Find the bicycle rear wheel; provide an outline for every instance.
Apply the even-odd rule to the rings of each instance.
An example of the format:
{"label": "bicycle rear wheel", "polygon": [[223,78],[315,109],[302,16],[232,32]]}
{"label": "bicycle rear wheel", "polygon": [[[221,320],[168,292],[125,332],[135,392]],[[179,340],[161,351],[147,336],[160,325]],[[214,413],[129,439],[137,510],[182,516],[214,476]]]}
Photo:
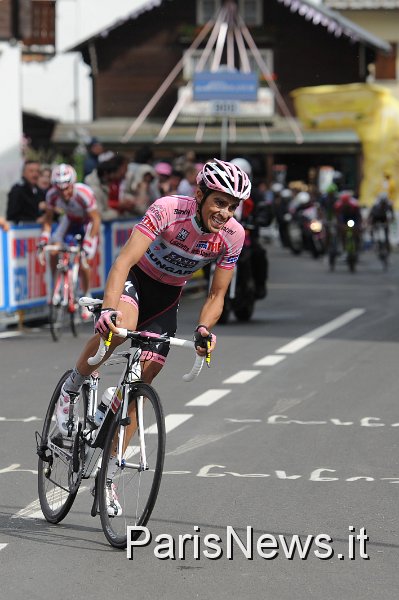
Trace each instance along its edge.
{"label": "bicycle rear wheel", "polygon": [[[52,299],[51,299],[49,316],[50,330],[54,341],[58,341],[62,335],[67,311],[68,307],[65,305],[63,296],[64,286],[63,275],[58,275],[54,288],[54,293]],[[55,299],[56,291],[57,291],[59,298]]]}
{"label": "bicycle rear wheel", "polygon": [[71,305],[69,309],[70,322],[70,326],[72,334],[74,337],[78,337],[78,325],[80,321],[79,312],[79,307],[76,301],[74,304],[73,310],[71,310]]}
{"label": "bicycle rear wheel", "polygon": [[[111,545],[117,548],[127,548],[127,527],[137,525],[143,526],[147,523],[155,504],[161,481],[165,450],[165,430],[163,410],[157,392],[150,386],[140,382],[132,386],[129,401],[129,413],[132,427],[135,431],[129,440],[119,412],[113,420],[107,435],[98,482],[99,508],[101,521],[104,533]],[[145,458],[142,454],[136,416],[139,402],[143,402],[143,429],[145,445]],[[115,474],[111,473],[111,465],[116,463],[111,457],[115,456],[115,449],[120,439],[125,440],[122,465],[114,468]],[[107,498],[110,493],[115,493],[122,512],[109,509]],[[130,539],[140,537],[138,533]],[[120,516],[114,516],[116,511]]]}
{"label": "bicycle rear wheel", "polygon": [[53,393],[46,415],[38,451],[39,458],[38,465],[38,489],[40,505],[46,520],[52,523],[58,523],[68,514],[77,494],[84,465],[84,443],[80,431],[81,427],[84,428],[87,403],[87,397],[83,388],[78,402],[74,409],[79,416],[79,432],[69,444],[62,440],[55,422],[55,411],[61,388],[71,371],[67,371],[60,379]]}

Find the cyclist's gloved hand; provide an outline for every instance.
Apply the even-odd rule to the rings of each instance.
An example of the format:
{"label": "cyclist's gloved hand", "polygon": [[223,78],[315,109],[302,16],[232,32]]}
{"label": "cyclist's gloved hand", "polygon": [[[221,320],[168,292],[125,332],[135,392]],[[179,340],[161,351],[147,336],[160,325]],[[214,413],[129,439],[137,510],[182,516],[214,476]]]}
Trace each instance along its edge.
{"label": "cyclist's gloved hand", "polygon": [[96,253],[97,247],[97,237],[91,237],[87,235],[86,235],[83,241],[82,246],[83,249],[86,254],[88,260],[92,260],[94,257]]}
{"label": "cyclist's gloved hand", "polygon": [[[204,356],[208,353],[211,353],[214,349],[216,345],[216,335],[212,334],[204,325],[199,325],[196,329],[194,333],[194,343],[196,351],[199,355]],[[208,347],[208,342],[211,344]]]}
{"label": "cyclist's gloved hand", "polygon": [[40,236],[38,244],[38,248],[40,249],[44,249],[42,248],[49,243],[50,235],[51,234],[47,231],[43,231]]}
{"label": "cyclist's gloved hand", "polygon": [[95,326],[95,331],[102,336],[106,336],[111,328],[110,325],[116,325],[120,321],[122,316],[121,312],[116,310],[112,308],[106,308],[102,310],[100,316]]}

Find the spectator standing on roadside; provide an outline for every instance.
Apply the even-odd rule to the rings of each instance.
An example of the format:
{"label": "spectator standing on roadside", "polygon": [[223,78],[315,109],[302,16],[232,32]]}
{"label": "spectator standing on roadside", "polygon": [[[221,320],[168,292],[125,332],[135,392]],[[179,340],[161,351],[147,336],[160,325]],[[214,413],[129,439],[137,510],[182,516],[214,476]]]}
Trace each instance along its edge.
{"label": "spectator standing on roadside", "polygon": [[7,212],[6,215],[7,220],[17,224],[25,222],[40,222],[41,211],[40,210],[40,204],[45,202],[45,192],[37,186],[40,174],[40,162],[33,160],[28,160],[24,163],[21,180],[13,186],[8,194]]}
{"label": "spectator standing on roadside", "polygon": [[0,229],[2,229],[4,231],[8,231],[10,227],[9,223],[7,222],[5,218],[1,217],[0,218]]}
{"label": "spectator standing on roadside", "polygon": [[160,162],[155,165],[156,178],[153,183],[151,187],[151,202],[153,202],[157,199],[169,195],[170,191],[170,178],[172,174],[173,169],[171,164],[166,162]]}
{"label": "spectator standing on roadside", "polygon": [[148,164],[138,164],[133,174],[126,177],[124,189],[126,194],[131,195],[135,202],[132,212],[136,215],[143,215],[151,203],[151,186],[156,177],[156,173],[153,167]]}
{"label": "spectator standing on roadside", "polygon": [[196,181],[197,173],[202,169],[197,169],[197,166],[192,163],[185,166],[184,172],[184,178],[180,182],[177,189],[177,194],[180,195],[192,197],[194,194],[196,186]]}
{"label": "spectator standing on roadside", "polygon": [[105,151],[102,144],[96,137],[92,137],[87,147],[87,154],[85,158],[83,167],[84,173],[84,177],[90,174],[93,170],[97,169],[99,161],[99,156]]}
{"label": "spectator standing on roadside", "polygon": [[134,197],[130,194],[125,192],[124,181],[127,169],[127,159],[122,155],[108,152],[101,155],[100,154],[98,168],[84,178],[84,183],[92,189],[96,198],[98,209],[103,221],[107,221],[127,216],[134,210],[135,204]]}
{"label": "spectator standing on roadside", "polygon": [[51,175],[52,171],[50,167],[43,165],[40,169],[40,173],[38,181],[38,187],[43,190],[44,190],[45,194],[50,188],[51,186]]}

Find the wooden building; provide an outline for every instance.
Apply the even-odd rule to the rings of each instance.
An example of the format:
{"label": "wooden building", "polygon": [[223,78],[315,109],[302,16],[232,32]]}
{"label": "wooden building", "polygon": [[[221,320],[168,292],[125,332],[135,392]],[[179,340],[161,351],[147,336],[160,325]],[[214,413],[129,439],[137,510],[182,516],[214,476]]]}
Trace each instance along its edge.
{"label": "wooden building", "polygon": [[[129,17],[73,48],[81,52],[86,63],[92,67],[94,122],[86,125],[90,134],[99,136],[107,146],[130,153],[143,144],[152,144],[160,128],[176,103],[180,89],[190,80],[207,40],[185,60],[188,49],[204,25],[221,4],[221,0],[208,1],[200,0],[142,0]],[[240,12],[281,96],[292,112],[293,108],[290,92],[298,87],[328,84],[340,84],[366,81],[369,71],[368,66],[390,50],[389,44],[330,9],[307,0],[237,0]],[[305,133],[303,143],[298,144],[280,103],[274,97],[274,111],[265,119],[263,131],[251,120],[237,118],[234,133],[228,143],[228,157],[240,155],[251,157],[270,175],[271,165],[277,162],[290,164],[291,178],[306,176],[308,167],[329,164],[351,175],[359,172],[360,143],[353,131],[328,133],[321,132]],[[169,157],[193,148],[201,158],[219,154],[220,146],[220,125],[217,119],[207,124],[200,144],[195,144],[197,122],[178,118],[164,140],[154,148],[157,156]],[[137,132],[126,142],[126,132],[134,119],[138,116],[175,66],[183,58],[183,68],[167,89]],[[54,142],[66,149],[71,143],[71,126],[59,124],[55,129]],[[261,89],[270,87],[269,79],[259,72]],[[259,70],[256,61],[249,50],[249,59],[255,70]]]}
{"label": "wooden building", "polygon": [[23,54],[48,55],[54,54],[55,48],[55,0],[2,0],[0,12],[0,40],[9,41],[19,41],[22,45]]}

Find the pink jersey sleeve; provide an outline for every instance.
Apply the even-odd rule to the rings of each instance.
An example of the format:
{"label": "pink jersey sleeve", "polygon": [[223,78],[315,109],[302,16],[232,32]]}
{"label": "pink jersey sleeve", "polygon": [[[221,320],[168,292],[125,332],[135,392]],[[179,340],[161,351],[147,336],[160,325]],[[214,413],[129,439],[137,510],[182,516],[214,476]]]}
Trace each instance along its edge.
{"label": "pink jersey sleeve", "polygon": [[225,269],[233,269],[240,255],[245,239],[245,231],[240,223],[238,223],[234,218],[228,221],[226,226],[222,231],[223,245],[223,249],[216,263],[217,266]]}
{"label": "pink jersey sleeve", "polygon": [[138,230],[153,240],[169,226],[171,225],[174,218],[174,210],[176,207],[178,201],[176,197],[169,196],[171,197],[163,197],[158,199],[149,207],[141,220],[136,226]]}

